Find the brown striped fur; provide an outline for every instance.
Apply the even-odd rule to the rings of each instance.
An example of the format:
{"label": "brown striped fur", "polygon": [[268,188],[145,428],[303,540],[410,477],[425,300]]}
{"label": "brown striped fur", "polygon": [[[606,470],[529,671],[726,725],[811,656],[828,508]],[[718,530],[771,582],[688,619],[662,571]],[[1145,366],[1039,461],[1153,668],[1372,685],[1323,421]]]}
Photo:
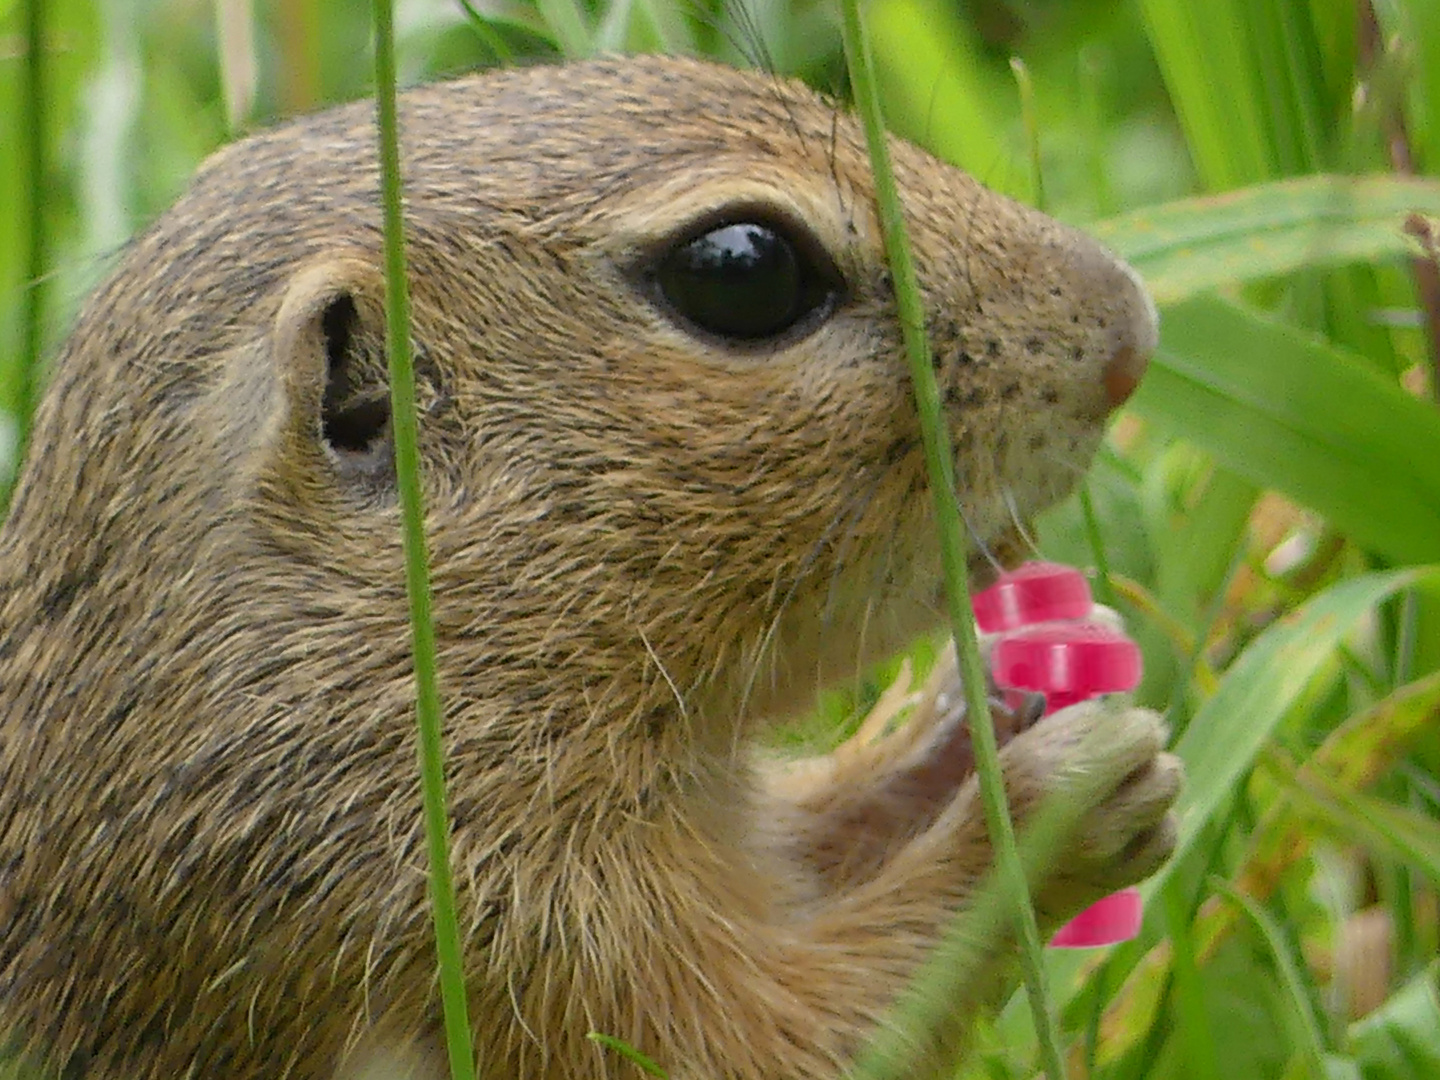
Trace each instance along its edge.
{"label": "brown striped fur", "polygon": [[[684,1079],[839,1077],[991,862],[944,669],[900,734],[787,768],[756,757],[752,736],[940,620],[938,559],[916,423],[858,125],[797,84],[686,60],[644,58],[488,74],[401,97],[410,259],[441,683],[447,710],[454,853],[477,1052],[486,1078],[630,1078],[636,1069],[585,1038],[593,1030],[623,1038]],[[379,220],[371,106],[362,102],[256,136],[214,155],[181,201],[135,241],[87,307],[57,361],[0,549],[0,1019],[33,1059],[94,1080],[329,1080],[388,1052],[433,1069],[437,1010],[412,728],[412,685],[396,499],[385,459],[326,441],[323,407],[385,391]],[[892,145],[912,231],[967,522],[979,542],[1003,549],[1015,526],[1068,491],[1101,438],[1112,357],[1154,347],[1153,312],[1129,273],[1090,241],[898,141]],[[1036,882],[1048,923],[1151,871],[1168,851],[1178,770],[1150,713],[1083,707],[1019,733],[1004,753],[1018,816],[1076,775],[1101,781],[1068,852]],[[718,209],[739,204],[802,221],[846,275],[845,301],[813,333],[771,349],[732,350],[677,327],[626,274],[640,254]],[[997,936],[987,971],[953,1007],[956,1030],[998,990],[1011,946]]]}

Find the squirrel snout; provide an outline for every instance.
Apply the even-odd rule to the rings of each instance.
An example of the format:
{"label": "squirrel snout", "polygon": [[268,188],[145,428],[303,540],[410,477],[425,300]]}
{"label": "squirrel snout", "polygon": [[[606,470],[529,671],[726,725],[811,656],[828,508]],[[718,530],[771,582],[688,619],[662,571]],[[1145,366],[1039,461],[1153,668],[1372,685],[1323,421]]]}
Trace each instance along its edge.
{"label": "squirrel snout", "polygon": [[1071,271],[1075,280],[1086,282],[1092,324],[1102,335],[1095,358],[1103,394],[1103,413],[1107,414],[1125,403],[1136,389],[1158,344],[1158,316],[1155,306],[1138,274],[1129,266],[1097,242],[1087,237],[1071,252]]}
{"label": "squirrel snout", "polygon": [[1128,400],[1138,385],[1158,344],[1158,311],[1139,277],[1131,267],[1117,260],[1115,264],[1124,278],[1118,284],[1116,306],[1119,317],[1114,327],[1115,341],[1114,349],[1102,372],[1103,386],[1108,409],[1117,409]]}
{"label": "squirrel snout", "polygon": [[1147,358],[1137,354],[1133,347],[1126,345],[1119,348],[1104,369],[1103,381],[1107,404],[1112,410],[1124,404],[1134,391],[1148,362]]}
{"label": "squirrel snout", "polygon": [[1156,308],[1137,272],[1088,234],[1066,228],[1045,247],[1052,253],[1050,293],[1061,298],[1049,315],[1060,325],[1070,324],[1073,336],[1068,343],[1074,362],[1065,378],[1078,396],[1082,418],[1100,422],[1126,402],[1136,390],[1158,345],[1158,317]]}
{"label": "squirrel snout", "polygon": [[1140,277],[1131,267],[1090,235],[1036,215],[1032,242],[1005,249],[993,265],[997,293],[1002,294],[1007,286],[1015,290],[991,307],[992,323],[1005,326],[1008,349],[1004,350],[1005,378],[1026,380],[1043,391],[1045,401],[1059,406],[1063,416],[1084,426],[1099,426],[1134,395],[1159,344],[1158,312]]}

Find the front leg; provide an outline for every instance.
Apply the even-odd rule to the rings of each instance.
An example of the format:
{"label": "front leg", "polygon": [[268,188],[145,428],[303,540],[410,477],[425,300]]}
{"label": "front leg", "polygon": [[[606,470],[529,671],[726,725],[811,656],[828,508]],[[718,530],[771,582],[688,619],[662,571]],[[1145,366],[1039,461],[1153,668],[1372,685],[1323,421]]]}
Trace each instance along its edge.
{"label": "front leg", "polygon": [[[661,1063],[676,1080],[835,1080],[850,1073],[871,1037],[888,1029],[896,1002],[953,928],[957,913],[972,905],[994,859],[972,776],[943,797],[933,790],[921,801],[930,824],[918,827],[895,813],[862,841],[885,856],[866,875],[836,876],[824,890],[800,883],[815,876],[777,822],[774,789],[748,800],[741,788],[647,820],[617,816],[604,834],[554,851],[544,881],[512,882],[503,953],[492,944],[471,956],[475,1009],[492,1021],[476,1027],[477,1053],[489,1077],[531,1076],[548,1080],[615,1080],[636,1075],[631,1064],[587,1039],[592,1030],[619,1037]],[[1142,878],[1160,864],[1174,843],[1168,808],[1179,786],[1179,765],[1164,750],[1164,727],[1153,713],[1100,702],[1063,710],[1012,737],[1000,758],[1020,832],[1047,795],[1058,791],[1078,794],[1069,842],[1032,883],[1042,919],[1051,928],[1102,894]],[[973,938],[966,979],[946,996],[940,1024],[911,1038],[910,1076],[940,1075],[979,1014],[1009,985],[1015,951],[1012,927],[1004,919]],[[857,787],[851,807],[905,805],[899,780],[953,747],[949,726],[933,724],[934,738],[916,740],[889,758],[884,783]],[[411,997],[422,1001],[433,989],[433,970],[419,965]],[[507,957],[507,979],[497,983],[488,962],[495,954]],[[841,754],[833,775],[843,777],[848,755]]]}
{"label": "front leg", "polygon": [[[1030,873],[1030,889],[1043,936],[1047,936],[1103,895],[1143,880],[1161,866],[1175,846],[1176,822],[1169,810],[1180,789],[1183,771],[1178,759],[1164,751],[1167,730],[1156,713],[1100,699],[1064,709],[1015,737],[1000,754],[1007,796],[1021,841],[1039,811],[1053,796],[1069,802],[1072,814],[1058,847]],[[978,889],[993,868],[994,856],[976,779],[972,777],[929,829],[895,854],[875,877],[818,905],[811,930],[831,945],[909,955],[912,977],[950,931],[958,911],[973,909]],[[1017,945],[1012,920],[1002,911],[994,921],[970,924],[962,974],[945,997],[945,1014],[933,1030],[913,1033],[906,1076],[927,1076],[952,1067],[977,1015],[997,1006],[1015,986]],[[923,940],[925,951],[909,951]]]}
{"label": "front leg", "polygon": [[[763,808],[759,819],[771,822],[775,845],[811,871],[825,893],[844,888],[872,877],[892,855],[931,826],[975,770],[963,690],[953,645],[946,648],[921,689],[912,691],[909,661],[864,719],[857,732],[830,754],[792,761],[765,761],[761,766]],[[1043,712],[1043,697],[1032,694],[1018,710],[1010,710],[993,685],[986,688],[998,742],[1002,745],[1034,724]]]}
{"label": "front leg", "polygon": [[[687,1046],[661,1044],[677,1035],[674,1008],[665,1010],[662,1027],[649,1033],[673,1076],[701,1080],[717,1075],[772,1080],[832,1080],[849,1072],[871,1038],[892,1030],[892,1011],[908,986],[951,933],[958,913],[971,909],[995,862],[975,777],[969,778],[921,833],[898,845],[871,875],[789,903],[764,875],[737,874],[730,859],[718,859],[711,877],[688,894],[714,898],[714,907],[686,907],[688,916],[704,915],[703,928],[688,928],[697,961],[669,965],[667,980],[686,987],[671,1000],[706,1002],[701,1015],[722,1018],[729,1036],[722,1050],[711,1027]],[[1155,713],[1100,700],[1062,710],[1013,737],[1000,755],[1007,792],[1021,837],[1043,803],[1056,794],[1070,797],[1072,812],[1063,844],[1032,876],[1031,887],[1043,930],[1053,930],[1097,898],[1152,874],[1173,848],[1175,832],[1169,809],[1181,785],[1179,760],[1164,752],[1165,728]],[[1016,945],[1012,921],[1003,913],[990,923],[971,923],[962,976],[948,989],[936,1025],[907,1035],[905,1077],[939,1076],[952,1065],[977,1016],[992,1008],[1014,984]],[[784,847],[748,865],[784,872]],[[764,843],[774,836],[773,823],[761,815],[751,839]],[[675,943],[667,938],[664,955],[674,955]],[[663,966],[658,944],[650,962]],[[697,869],[692,850],[686,864]]]}

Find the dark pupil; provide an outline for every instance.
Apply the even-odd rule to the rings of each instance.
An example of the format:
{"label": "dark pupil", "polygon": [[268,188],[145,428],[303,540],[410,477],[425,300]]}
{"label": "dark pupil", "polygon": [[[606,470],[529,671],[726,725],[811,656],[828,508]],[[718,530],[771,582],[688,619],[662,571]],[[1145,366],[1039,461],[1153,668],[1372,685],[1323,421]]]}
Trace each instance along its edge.
{"label": "dark pupil", "polygon": [[666,300],[688,319],[705,330],[728,338],[757,339],[778,334],[807,312],[804,276],[796,251],[785,238],[765,226],[753,222],[721,226],[670,251],[658,265],[657,280]]}

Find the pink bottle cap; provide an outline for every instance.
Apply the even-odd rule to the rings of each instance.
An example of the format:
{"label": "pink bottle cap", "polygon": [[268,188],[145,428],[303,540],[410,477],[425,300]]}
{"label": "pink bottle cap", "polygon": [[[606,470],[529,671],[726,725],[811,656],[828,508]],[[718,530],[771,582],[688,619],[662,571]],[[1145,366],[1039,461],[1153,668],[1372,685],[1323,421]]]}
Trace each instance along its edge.
{"label": "pink bottle cap", "polygon": [[1001,576],[998,582],[972,597],[972,605],[978,627],[985,633],[1006,631],[1034,623],[1083,618],[1088,614],[1092,603],[1090,591],[1084,575],[1074,568],[1051,562],[1033,561]]}
{"label": "pink bottle cap", "polygon": [[1002,637],[992,650],[991,667],[997,684],[1008,689],[1044,692],[1047,714],[1093,696],[1132,689],[1141,681],[1141,656],[1138,646],[1122,633],[1099,622],[1069,622],[1040,625],[1017,630]]}
{"label": "pink bottle cap", "polygon": [[1049,943],[1052,947],[1079,948],[1105,946],[1132,939],[1139,934],[1142,921],[1141,897],[1137,888],[1127,888],[1097,901],[1061,928]]}

